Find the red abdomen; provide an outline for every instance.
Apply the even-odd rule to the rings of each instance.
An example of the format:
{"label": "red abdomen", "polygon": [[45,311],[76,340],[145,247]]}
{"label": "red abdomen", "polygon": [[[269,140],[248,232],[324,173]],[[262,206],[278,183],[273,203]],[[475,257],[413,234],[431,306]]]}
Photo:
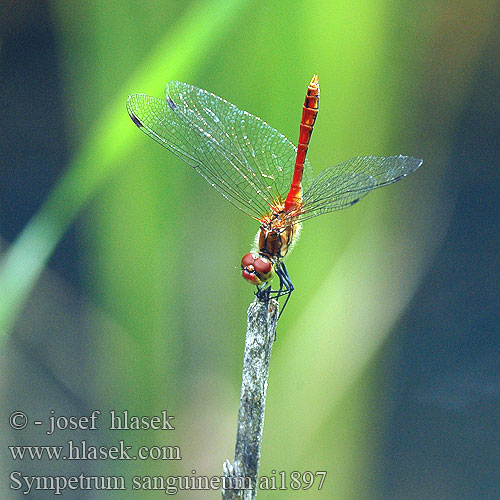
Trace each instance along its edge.
{"label": "red abdomen", "polygon": [[304,164],[308,148],[319,106],[319,97],[320,93],[318,76],[314,75],[308,87],[307,94],[305,99],[300,127],[299,139],[297,149],[297,154],[293,178],[290,190],[285,201],[285,210],[289,210],[295,207],[300,207],[302,200],[302,186],[301,184]]}

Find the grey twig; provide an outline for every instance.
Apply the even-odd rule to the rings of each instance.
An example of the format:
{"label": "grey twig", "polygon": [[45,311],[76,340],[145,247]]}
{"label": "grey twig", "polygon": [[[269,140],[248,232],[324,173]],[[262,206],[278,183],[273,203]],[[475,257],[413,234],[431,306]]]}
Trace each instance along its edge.
{"label": "grey twig", "polygon": [[278,303],[274,300],[260,301],[256,298],[248,310],[247,328],[243,366],[242,381],[234,464],[226,460],[223,465],[223,472],[227,486],[222,492],[222,500],[240,499],[247,500],[255,500],[257,491],[257,480],[264,420],[265,402],[269,369],[269,363],[275,334],[278,315]]}

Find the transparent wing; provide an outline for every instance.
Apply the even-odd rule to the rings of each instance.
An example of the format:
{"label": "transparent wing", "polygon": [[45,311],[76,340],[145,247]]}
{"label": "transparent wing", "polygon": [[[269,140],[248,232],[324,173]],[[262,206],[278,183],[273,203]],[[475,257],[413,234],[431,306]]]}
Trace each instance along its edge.
{"label": "transparent wing", "polygon": [[320,173],[303,196],[303,208],[299,217],[301,221],[314,217],[321,214],[345,208],[354,204],[373,189],[390,184],[399,180],[415,170],[422,164],[422,160],[404,156],[386,157],[376,157],[368,156],[354,158],[335,166],[327,168]]}
{"label": "transparent wing", "polygon": [[[136,94],[129,97],[127,107],[133,121],[148,135],[192,166],[221,194],[239,209],[255,218],[262,218],[280,198],[285,198],[290,187],[297,149],[279,132],[257,117],[208,92],[184,83],[174,81],[166,85],[166,101],[142,94]],[[311,168],[309,162],[305,165],[303,186],[310,184]]]}

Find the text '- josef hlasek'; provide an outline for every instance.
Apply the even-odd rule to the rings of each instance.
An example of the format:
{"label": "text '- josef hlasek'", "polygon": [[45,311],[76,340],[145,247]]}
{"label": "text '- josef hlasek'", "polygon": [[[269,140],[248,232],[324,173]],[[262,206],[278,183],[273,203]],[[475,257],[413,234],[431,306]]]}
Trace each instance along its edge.
{"label": "text '- josef hlasek'", "polygon": [[[112,409],[109,413],[109,419],[106,427],[110,430],[176,430],[171,421],[176,418],[165,410],[161,411],[159,415],[151,416],[141,416],[131,415],[128,410],[118,412]],[[41,420],[35,420],[31,423],[35,426],[47,425],[46,434],[51,435],[58,430],[99,430],[100,420],[103,418],[99,410],[94,410],[90,415],[80,416],[74,416],[56,415],[52,409],[46,423]],[[19,430],[26,428],[30,424],[30,420],[27,414],[22,411],[14,411],[9,418],[9,422],[12,429]]]}

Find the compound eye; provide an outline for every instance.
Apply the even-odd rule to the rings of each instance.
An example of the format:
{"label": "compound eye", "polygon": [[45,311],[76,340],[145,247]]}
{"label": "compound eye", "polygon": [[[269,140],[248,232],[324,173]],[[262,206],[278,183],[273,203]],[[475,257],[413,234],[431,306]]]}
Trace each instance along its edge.
{"label": "compound eye", "polygon": [[241,268],[243,268],[254,265],[255,258],[254,257],[252,254],[253,253],[247,253],[242,259],[241,264]]}
{"label": "compound eye", "polygon": [[272,265],[270,261],[266,259],[260,257],[256,259],[255,260],[253,264],[256,271],[259,275],[264,276],[268,275],[271,271],[272,269]]}

